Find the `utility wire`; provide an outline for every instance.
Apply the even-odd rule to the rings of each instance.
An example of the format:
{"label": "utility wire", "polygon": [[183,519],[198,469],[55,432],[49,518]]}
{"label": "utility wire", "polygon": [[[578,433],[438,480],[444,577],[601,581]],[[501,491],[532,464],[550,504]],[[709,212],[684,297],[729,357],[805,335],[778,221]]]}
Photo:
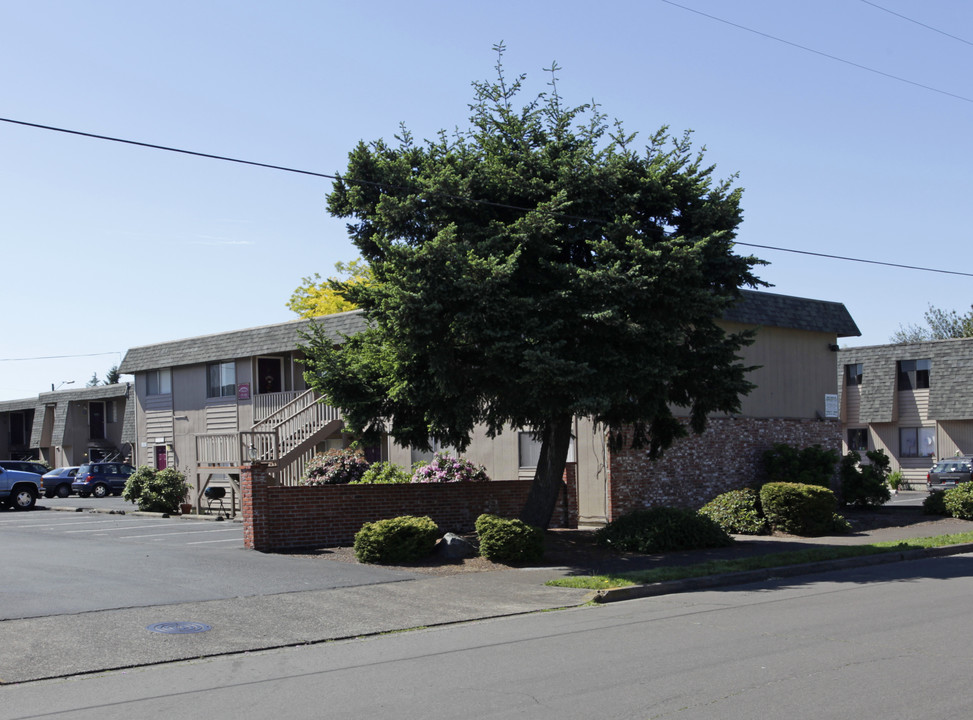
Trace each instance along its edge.
{"label": "utility wire", "polygon": [[[386,189],[404,190],[408,192],[417,192],[416,188],[411,188],[372,181],[341,177],[336,175],[241,159],[108,136],[0,117],[0,121],[13,124],[51,131],[165,151],[252,166],[357,184],[364,184]],[[734,241],[738,245],[861,263],[887,266],[927,272],[973,277],[971,273],[893,263],[785,248]],[[440,197],[487,206],[526,212],[536,212],[537,209],[488,201],[443,193],[430,193],[426,191],[418,191],[430,197]],[[606,223],[604,219],[570,215],[551,211],[543,211],[554,217],[587,222]],[[24,360],[37,359],[54,359],[52,358],[24,358]],[[57,357],[85,357],[84,355]],[[0,359],[6,361],[14,359]]]}
{"label": "utility wire", "polygon": [[661,0],[662,2],[716,21],[775,41],[793,47],[875,74],[900,82],[966,102],[973,103],[973,98],[959,95],[882,71],[787,40],[769,34],[701,11],[678,3],[671,0]]}
{"label": "utility wire", "polygon": [[882,6],[869,0],[861,0],[861,2],[907,21],[968,45],[973,46],[973,42],[951,34],[944,31],[921,22]]}
{"label": "utility wire", "polygon": [[32,361],[36,360],[67,359],[87,357],[93,357],[107,355],[116,355],[121,356],[120,352],[115,351],[113,352],[109,352],[69,355],[47,356],[20,358],[0,358],[0,362]]}

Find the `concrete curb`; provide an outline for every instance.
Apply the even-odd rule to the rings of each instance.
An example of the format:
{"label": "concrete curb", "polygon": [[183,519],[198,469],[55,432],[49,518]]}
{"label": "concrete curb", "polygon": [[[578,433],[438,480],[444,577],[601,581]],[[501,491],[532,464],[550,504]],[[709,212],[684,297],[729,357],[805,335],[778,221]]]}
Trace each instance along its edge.
{"label": "concrete curb", "polygon": [[883,553],[825,561],[706,576],[634,586],[623,587],[596,591],[590,600],[596,603],[605,603],[742,584],[764,581],[770,579],[795,576],[899,562],[969,553],[973,553],[973,543],[963,543],[935,548],[925,548],[901,551],[891,551]]}

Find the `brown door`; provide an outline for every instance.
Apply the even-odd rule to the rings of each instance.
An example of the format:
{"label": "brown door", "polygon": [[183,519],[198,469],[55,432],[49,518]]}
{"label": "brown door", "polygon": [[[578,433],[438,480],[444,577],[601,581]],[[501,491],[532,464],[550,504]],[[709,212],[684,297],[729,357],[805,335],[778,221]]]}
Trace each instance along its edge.
{"label": "brown door", "polygon": [[93,440],[100,440],[105,438],[105,403],[101,401],[93,401],[88,404],[89,412],[89,438]]}
{"label": "brown door", "polygon": [[284,390],[283,385],[283,364],[281,358],[257,358],[257,392],[260,394],[281,392]]}

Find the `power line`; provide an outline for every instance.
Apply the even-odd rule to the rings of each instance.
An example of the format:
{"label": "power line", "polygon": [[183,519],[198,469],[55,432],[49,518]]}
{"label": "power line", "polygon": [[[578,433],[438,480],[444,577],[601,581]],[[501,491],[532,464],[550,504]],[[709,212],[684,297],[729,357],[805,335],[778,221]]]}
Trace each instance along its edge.
{"label": "power line", "polygon": [[[345,178],[330,174],[194,151],[151,143],[137,141],[0,117],[0,121],[23,126],[170,152],[281,171],[357,184],[365,184],[385,189],[404,190],[408,192],[418,192],[430,197],[440,197],[487,206],[526,212],[536,212],[537,209],[460,196],[446,193],[432,193],[407,187],[351,178]],[[734,241],[737,245],[867,264],[880,265],[927,272],[973,277],[971,273],[842,256]],[[573,215],[543,210],[552,217],[605,224],[607,220]],[[75,355],[46,358],[23,358],[20,360],[85,357],[89,355]],[[0,358],[0,362],[18,360]],[[104,355],[113,353],[97,353],[93,355]]]}
{"label": "power line", "polygon": [[785,248],[734,241],[737,245],[819,257],[854,262],[892,267],[920,271],[955,275],[967,277],[973,277],[973,273],[917,266],[850,257]]}
{"label": "power line", "polygon": [[871,6],[902,19],[920,26],[932,31],[963,43],[969,45],[973,46],[973,42],[951,34],[944,31],[921,22],[870,1],[871,0],[861,0],[861,2]]}
{"label": "power line", "polygon": [[796,43],[704,12],[678,3],[671,0],[661,0],[662,2],[707,18],[760,36],[787,45],[872,73],[900,82],[966,102],[973,103],[973,98],[960,95],[943,90],[898,76],[873,68]]}
{"label": "power line", "polygon": [[94,353],[71,355],[45,356],[21,358],[0,358],[0,362],[34,361],[37,360],[65,359],[102,356],[107,355],[116,355],[121,356],[121,352],[115,351],[113,352]]}

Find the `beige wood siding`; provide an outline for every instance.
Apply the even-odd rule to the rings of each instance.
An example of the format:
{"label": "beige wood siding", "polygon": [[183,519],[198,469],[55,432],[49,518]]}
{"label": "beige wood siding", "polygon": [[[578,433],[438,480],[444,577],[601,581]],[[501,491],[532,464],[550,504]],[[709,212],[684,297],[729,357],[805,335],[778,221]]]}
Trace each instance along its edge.
{"label": "beige wood siding", "polygon": [[898,424],[902,426],[920,426],[928,420],[929,396],[929,389],[922,390],[904,391],[898,392],[896,401]]}
{"label": "beige wood siding", "polygon": [[220,403],[207,406],[205,411],[206,421],[206,432],[209,434],[232,432],[237,432],[238,428],[237,417],[237,407],[235,402],[231,403]]}
{"label": "beige wood siding", "polygon": [[[825,416],[825,394],[837,394],[837,353],[830,349],[837,342],[834,334],[820,333],[771,327],[759,328],[754,344],[740,351],[745,366],[760,366],[748,375],[748,379],[757,386],[750,394],[742,399],[741,414],[748,417],[812,418]],[[748,329],[741,325],[721,323],[729,333]]]}
{"label": "beige wood siding", "polygon": [[843,393],[844,413],[844,422],[850,425],[858,425],[860,421],[861,395],[861,385],[853,385],[851,386],[845,386]]}
{"label": "beige wood siding", "polygon": [[958,454],[973,454],[973,420],[962,420],[958,421],[943,421],[939,423],[939,430],[937,434],[937,457],[946,458]]}

